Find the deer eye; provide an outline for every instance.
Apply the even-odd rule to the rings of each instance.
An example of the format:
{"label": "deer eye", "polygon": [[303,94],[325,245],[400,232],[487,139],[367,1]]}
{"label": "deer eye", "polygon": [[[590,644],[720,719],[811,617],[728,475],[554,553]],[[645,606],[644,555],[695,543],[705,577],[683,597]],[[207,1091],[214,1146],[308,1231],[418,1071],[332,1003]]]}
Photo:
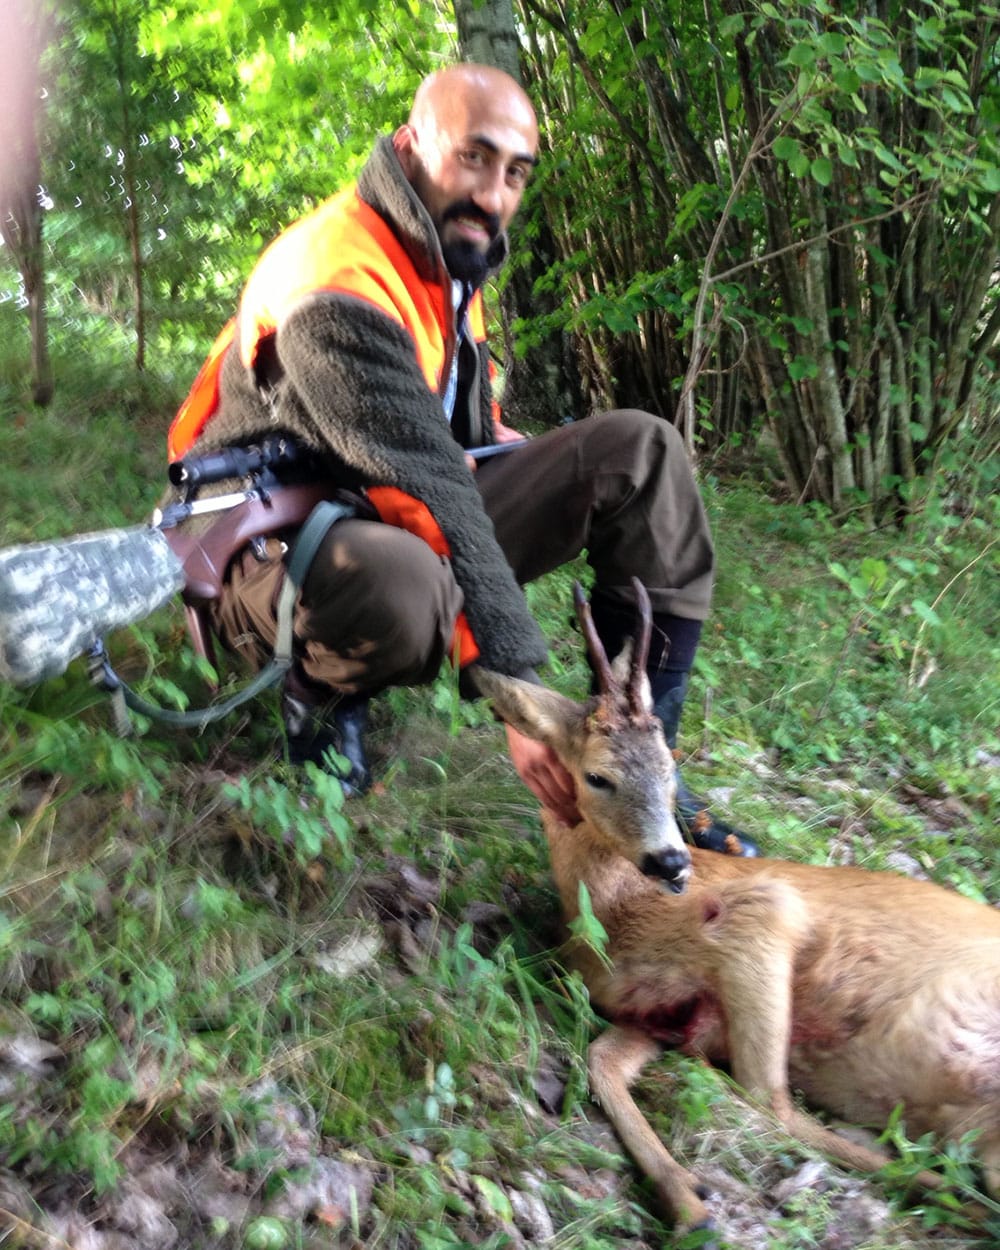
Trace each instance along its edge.
{"label": "deer eye", "polygon": [[599,774],[589,772],[584,775],[584,779],[588,786],[596,790],[603,791],[613,791],[615,788],[614,784],[607,778]]}

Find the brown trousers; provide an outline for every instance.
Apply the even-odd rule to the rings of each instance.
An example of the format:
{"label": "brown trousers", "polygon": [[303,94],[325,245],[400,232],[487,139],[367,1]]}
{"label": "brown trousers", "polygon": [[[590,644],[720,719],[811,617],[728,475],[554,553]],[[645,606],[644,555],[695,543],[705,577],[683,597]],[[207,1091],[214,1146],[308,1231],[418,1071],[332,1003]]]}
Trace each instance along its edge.
{"label": "brown trousers", "polygon": [[[704,508],[680,436],[668,422],[638,410],[616,410],[559,428],[510,453],[480,462],[475,477],[500,545],[522,585],[586,552],[597,586],[626,605],[632,603],[631,578],[636,575],[648,589],[654,611],[704,621],[710,607],[714,555]],[[337,523],[326,536],[304,582],[294,616],[301,671],[310,684],[347,693],[374,693],[388,686],[431,682],[449,653],[454,625],[464,599],[447,562],[410,533],[376,521],[350,519]],[[235,562],[226,591],[215,613],[215,628],[224,644],[259,668],[270,656],[276,632],[275,610],[284,572],[281,545],[272,539],[264,562],[248,551]]]}

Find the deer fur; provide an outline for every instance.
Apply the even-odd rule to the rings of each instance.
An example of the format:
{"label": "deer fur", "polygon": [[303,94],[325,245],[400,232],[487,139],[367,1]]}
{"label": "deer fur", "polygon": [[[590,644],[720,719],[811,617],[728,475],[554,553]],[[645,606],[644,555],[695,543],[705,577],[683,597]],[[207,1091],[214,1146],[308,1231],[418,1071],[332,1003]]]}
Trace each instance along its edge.
{"label": "deer fur", "polygon": [[[842,1119],[882,1129],[899,1103],[910,1136],[932,1132],[944,1143],[973,1130],[987,1193],[1000,1200],[1000,911],[934,884],[883,872],[731,856],[684,846],[672,816],[675,765],[652,709],[639,640],[633,658],[594,664],[603,692],[583,705],[541,686],[477,669],[474,678],[503,721],[552,748],[575,779],[581,822],[570,829],[543,810],[552,868],[567,923],[578,916],[580,883],[608,936],[606,958],[577,942],[574,957],[595,1007],[612,1025],[591,1044],[588,1059],[591,1089],[641,1171],[649,1177],[666,1215],[682,1231],[711,1224],[698,1180],[672,1158],[638,1109],[628,1089],[663,1043],[730,1068],[736,1083],[799,1141],[856,1170],[878,1170],[889,1157],[844,1139],[796,1106],[791,1091]],[[599,647],[579,590],[578,607],[592,653]],[[941,1178],[923,1172],[920,1183],[936,1188]]]}

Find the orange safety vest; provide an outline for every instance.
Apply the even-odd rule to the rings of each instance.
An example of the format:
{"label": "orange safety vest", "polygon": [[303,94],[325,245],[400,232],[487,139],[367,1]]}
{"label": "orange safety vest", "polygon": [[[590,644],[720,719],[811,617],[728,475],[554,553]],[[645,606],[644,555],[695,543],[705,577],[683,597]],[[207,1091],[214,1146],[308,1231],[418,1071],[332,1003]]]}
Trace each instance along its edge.
{"label": "orange safety vest", "polygon": [[[350,188],[334,196],[283,232],[262,254],[244,289],[238,314],[221,331],[167,433],[169,461],[179,460],[189,451],[218,407],[222,359],[238,333],[243,366],[253,369],[262,340],[271,335],[303,299],[320,292],[338,292],[365,300],[407,330],[415,345],[418,363],[430,391],[439,393],[447,348],[445,328],[452,320],[450,289],[425,283],[387,223]],[[383,521],[417,534],[440,556],[450,557],[449,543],[425,503],[394,487],[376,485],[365,492]],[[462,667],[476,659],[480,652],[463,612],[457,621],[452,649]],[[486,338],[481,295],[477,290],[468,308],[469,328],[478,343]]]}

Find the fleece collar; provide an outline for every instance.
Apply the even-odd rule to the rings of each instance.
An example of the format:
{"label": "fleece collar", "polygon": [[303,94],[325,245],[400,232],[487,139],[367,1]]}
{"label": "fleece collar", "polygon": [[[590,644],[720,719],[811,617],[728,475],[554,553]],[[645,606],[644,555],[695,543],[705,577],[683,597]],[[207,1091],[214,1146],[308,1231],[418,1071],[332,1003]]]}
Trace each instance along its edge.
{"label": "fleece collar", "polygon": [[[359,196],[388,223],[411,259],[423,280],[448,286],[450,279],[444,264],[437,232],[426,209],[404,174],[390,136],[382,136],[377,142],[359,177],[357,185]],[[508,258],[510,241],[504,231],[491,245],[487,258],[491,273],[496,272]]]}

